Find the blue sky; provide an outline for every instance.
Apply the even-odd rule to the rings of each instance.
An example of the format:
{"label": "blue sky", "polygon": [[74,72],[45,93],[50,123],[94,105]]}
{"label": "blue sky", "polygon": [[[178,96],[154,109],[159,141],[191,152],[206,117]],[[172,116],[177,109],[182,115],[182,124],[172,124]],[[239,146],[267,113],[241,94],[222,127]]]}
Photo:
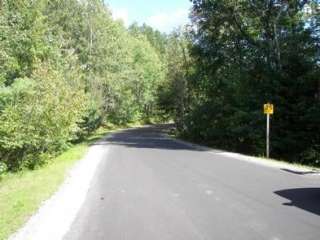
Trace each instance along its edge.
{"label": "blue sky", "polygon": [[134,22],[138,22],[139,24],[146,23],[151,26],[163,32],[169,32],[180,25],[188,23],[188,19],[189,9],[191,8],[191,4],[189,0],[104,0],[110,7],[113,13],[114,18],[123,20],[123,21],[127,26]]}

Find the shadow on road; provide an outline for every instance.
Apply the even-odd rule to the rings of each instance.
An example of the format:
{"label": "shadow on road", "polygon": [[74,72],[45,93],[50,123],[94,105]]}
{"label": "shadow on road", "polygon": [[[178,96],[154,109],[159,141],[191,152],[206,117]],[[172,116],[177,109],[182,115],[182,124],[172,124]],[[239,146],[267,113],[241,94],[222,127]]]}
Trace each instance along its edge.
{"label": "shadow on road", "polygon": [[298,175],[308,175],[319,174],[320,172],[318,171],[296,171],[288,169],[280,169],[283,171]]}
{"label": "shadow on road", "polygon": [[278,195],[289,200],[291,202],[285,203],[282,205],[289,206],[294,206],[299,208],[310,212],[317,215],[320,215],[320,188],[301,188],[297,189],[288,189],[274,192]]}
{"label": "shadow on road", "polygon": [[155,125],[139,128],[130,129],[121,131],[117,133],[111,135],[93,144],[94,145],[118,145],[133,148],[150,148],[155,149],[178,150],[203,151],[205,151],[198,148],[174,141],[168,137],[168,133],[173,130],[173,125],[168,125],[164,124],[162,125]]}

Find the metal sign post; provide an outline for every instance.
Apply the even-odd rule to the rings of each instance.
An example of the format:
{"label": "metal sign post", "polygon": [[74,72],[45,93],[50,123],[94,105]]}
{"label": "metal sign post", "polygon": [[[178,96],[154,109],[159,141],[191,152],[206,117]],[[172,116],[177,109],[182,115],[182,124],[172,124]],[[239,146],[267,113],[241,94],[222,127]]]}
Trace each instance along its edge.
{"label": "metal sign post", "polygon": [[264,114],[268,115],[267,116],[266,139],[266,157],[269,158],[270,156],[270,115],[273,115],[274,113],[274,105],[269,103],[264,105]]}
{"label": "metal sign post", "polygon": [[267,131],[266,136],[266,157],[269,158],[270,156],[270,114],[267,114],[267,128],[266,133]]}

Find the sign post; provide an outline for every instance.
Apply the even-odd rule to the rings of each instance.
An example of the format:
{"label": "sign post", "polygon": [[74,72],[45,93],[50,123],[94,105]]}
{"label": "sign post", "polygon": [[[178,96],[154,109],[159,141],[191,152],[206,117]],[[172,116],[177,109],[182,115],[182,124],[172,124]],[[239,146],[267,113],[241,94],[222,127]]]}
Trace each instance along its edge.
{"label": "sign post", "polygon": [[270,156],[270,114],[267,114],[267,126],[266,141],[266,157],[269,158]]}
{"label": "sign post", "polygon": [[274,105],[269,103],[268,103],[264,105],[264,114],[268,115],[267,116],[267,121],[266,138],[266,157],[269,158],[270,156],[270,115],[273,115],[274,113]]}

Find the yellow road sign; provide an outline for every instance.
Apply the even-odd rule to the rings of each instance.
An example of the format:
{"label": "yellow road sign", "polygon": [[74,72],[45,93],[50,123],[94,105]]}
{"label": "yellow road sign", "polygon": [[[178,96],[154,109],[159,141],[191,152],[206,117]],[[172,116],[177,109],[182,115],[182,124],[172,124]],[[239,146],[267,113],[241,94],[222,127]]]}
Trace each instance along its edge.
{"label": "yellow road sign", "polygon": [[264,114],[266,114],[270,115],[274,114],[274,105],[269,103],[268,104],[264,104]]}

